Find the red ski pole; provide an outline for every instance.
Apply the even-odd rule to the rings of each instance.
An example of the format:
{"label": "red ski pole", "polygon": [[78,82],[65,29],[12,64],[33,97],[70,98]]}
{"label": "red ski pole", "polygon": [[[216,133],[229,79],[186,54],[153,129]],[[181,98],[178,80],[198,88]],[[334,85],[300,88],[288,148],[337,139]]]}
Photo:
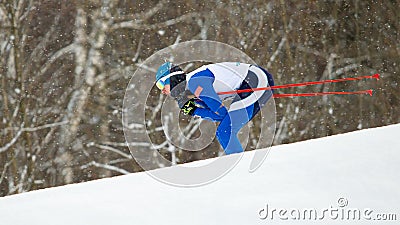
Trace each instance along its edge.
{"label": "red ski pole", "polygon": [[304,93],[298,93],[280,94],[273,94],[273,97],[275,98],[279,98],[296,97],[310,97],[314,96],[333,95],[344,95],[363,94],[370,94],[368,95],[372,96],[373,92],[372,90],[361,90],[363,91],[345,92],[322,92]]}
{"label": "red ski pole", "polygon": [[373,74],[375,75],[362,76],[351,78],[332,79],[330,80],[315,81],[299,83],[280,85],[273,86],[271,87],[266,87],[247,89],[222,92],[220,92],[216,93],[220,95],[227,94],[231,94],[247,92],[259,91],[275,89],[280,89],[293,87],[308,86],[321,84],[328,83],[335,83],[339,82],[352,81],[366,79],[374,79],[379,80],[380,76],[379,74]]}

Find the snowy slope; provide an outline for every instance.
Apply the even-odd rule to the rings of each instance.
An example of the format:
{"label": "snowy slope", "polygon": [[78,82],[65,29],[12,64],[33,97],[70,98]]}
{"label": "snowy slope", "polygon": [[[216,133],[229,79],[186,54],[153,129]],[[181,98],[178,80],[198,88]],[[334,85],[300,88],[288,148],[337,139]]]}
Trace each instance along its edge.
{"label": "snowy slope", "polygon": [[[224,224],[232,225],[239,224],[400,224],[400,137],[400,124],[384,127],[371,129],[274,147],[263,165],[255,173],[249,173],[248,168],[254,152],[245,153],[238,165],[226,176],[215,182],[205,186],[193,188],[182,188],[170,186],[156,181],[145,173],[140,173],[31,192],[23,194],[0,198],[0,225],[45,225],[66,224],[70,225],[107,224]],[[363,219],[347,221],[330,219],[326,214],[322,221],[280,219],[276,210],[273,220],[269,217],[264,220],[260,219],[259,212],[263,218],[267,210],[262,211],[268,204],[269,209],[286,209],[296,216],[295,212],[301,212],[308,208],[313,208],[320,213],[326,208],[332,207],[342,209],[356,208],[361,211],[367,208],[373,211],[370,220]],[[397,213],[397,221],[373,221],[377,213]],[[348,206],[339,207],[338,198],[346,198],[341,203],[348,201]]]}

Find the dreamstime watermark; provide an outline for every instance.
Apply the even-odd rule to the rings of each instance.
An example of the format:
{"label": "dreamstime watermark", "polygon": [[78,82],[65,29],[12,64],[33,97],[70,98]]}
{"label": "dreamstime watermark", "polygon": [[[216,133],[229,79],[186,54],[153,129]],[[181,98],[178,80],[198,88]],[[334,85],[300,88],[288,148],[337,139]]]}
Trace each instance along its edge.
{"label": "dreamstime watermark", "polygon": [[313,221],[322,220],[345,220],[358,221],[362,220],[371,221],[397,221],[397,213],[378,213],[374,210],[370,208],[356,208],[348,207],[348,200],[345,198],[338,198],[336,206],[330,206],[326,208],[300,208],[302,209],[294,208],[275,208],[267,204],[262,208],[258,210],[258,215],[259,219],[264,220],[309,220]]}
{"label": "dreamstime watermark", "polygon": [[[210,145],[215,136],[216,124],[208,121],[202,121],[199,126],[200,136],[195,139],[187,138],[179,125],[179,109],[172,97],[166,97],[162,103],[161,114],[162,131],[167,139],[163,144],[152,143],[150,132],[147,128],[151,122],[146,114],[147,103],[151,91],[155,85],[155,73],[158,67],[167,60],[176,65],[182,65],[197,62],[208,63],[231,62],[238,62],[256,64],[248,55],[236,48],[220,42],[203,40],[178,43],[160,50],[142,62],[133,75],[126,89],[123,104],[122,119],[125,138],[132,156],[142,169],[154,178],[160,181],[171,185],[187,187],[204,185],[212,182],[227,174],[240,160],[243,154],[234,154],[227,157],[219,157],[209,161],[208,165],[200,164],[195,164],[188,166],[178,165],[172,170],[159,170],[158,168],[173,166],[173,163],[159,152],[160,148],[179,149],[186,151],[199,151]],[[256,141],[256,149],[267,149],[255,152],[249,167],[249,172],[253,172],[260,167],[267,155],[275,134],[275,104],[272,97],[260,111],[261,120],[259,136],[257,140],[252,140],[252,145]],[[242,144],[247,143],[250,136],[249,127],[245,127],[241,130]]]}

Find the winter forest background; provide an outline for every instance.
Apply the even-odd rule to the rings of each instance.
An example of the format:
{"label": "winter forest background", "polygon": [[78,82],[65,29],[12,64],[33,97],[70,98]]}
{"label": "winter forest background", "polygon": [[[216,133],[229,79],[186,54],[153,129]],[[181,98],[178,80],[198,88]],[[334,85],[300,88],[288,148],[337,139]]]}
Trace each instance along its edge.
{"label": "winter forest background", "polygon": [[[125,142],[121,119],[123,98],[129,80],[140,63],[155,52],[172,44],[190,40],[213,40],[229,44],[243,51],[260,65],[268,69],[274,76],[276,84],[280,84],[367,75],[379,72],[382,79],[378,81],[349,82],[285,90],[291,92],[351,90],[375,89],[374,96],[340,96],[276,99],[277,127],[273,145],[287,143],[400,122],[399,87],[400,43],[399,31],[400,27],[399,0],[367,1],[358,0],[304,1],[300,0],[244,1],[203,1],[186,0],[134,1],[98,0],[83,1],[0,0],[0,119],[0,196],[8,195],[32,190],[141,171],[139,167],[131,157]],[[219,143],[215,143],[200,154],[177,151],[174,160],[179,163],[217,156]],[[155,126],[159,125],[160,107],[159,93],[154,89],[155,97],[150,99],[148,109],[153,113],[149,117]],[[134,127],[139,132],[150,130],[159,143],[163,142],[162,129]],[[165,143],[160,150],[167,158],[172,156]],[[197,125],[190,120],[188,129]],[[257,137],[257,133],[252,132],[249,137]],[[149,148],[143,144],[137,148]]]}

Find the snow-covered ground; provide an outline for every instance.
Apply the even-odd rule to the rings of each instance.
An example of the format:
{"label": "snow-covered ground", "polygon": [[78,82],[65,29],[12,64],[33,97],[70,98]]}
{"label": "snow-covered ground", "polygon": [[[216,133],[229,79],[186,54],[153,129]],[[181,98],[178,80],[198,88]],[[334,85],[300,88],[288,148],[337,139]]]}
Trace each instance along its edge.
{"label": "snow-covered ground", "polygon": [[[135,224],[225,224],[230,225],[241,224],[400,224],[400,124],[378,128],[370,129],[291,144],[273,147],[264,164],[255,173],[249,173],[248,168],[254,152],[246,152],[237,166],[224,177],[213,183],[201,187],[189,188],[173,187],[157,181],[145,173],[140,173],[30,192],[12,196],[0,198],[0,225],[48,225],[66,224],[70,225]],[[379,221],[375,219],[395,216],[397,221]],[[309,215],[314,220],[313,212],[317,214],[317,222],[309,220]],[[362,214],[360,220],[352,220],[358,213]],[[349,211],[351,220],[346,220]]]}

